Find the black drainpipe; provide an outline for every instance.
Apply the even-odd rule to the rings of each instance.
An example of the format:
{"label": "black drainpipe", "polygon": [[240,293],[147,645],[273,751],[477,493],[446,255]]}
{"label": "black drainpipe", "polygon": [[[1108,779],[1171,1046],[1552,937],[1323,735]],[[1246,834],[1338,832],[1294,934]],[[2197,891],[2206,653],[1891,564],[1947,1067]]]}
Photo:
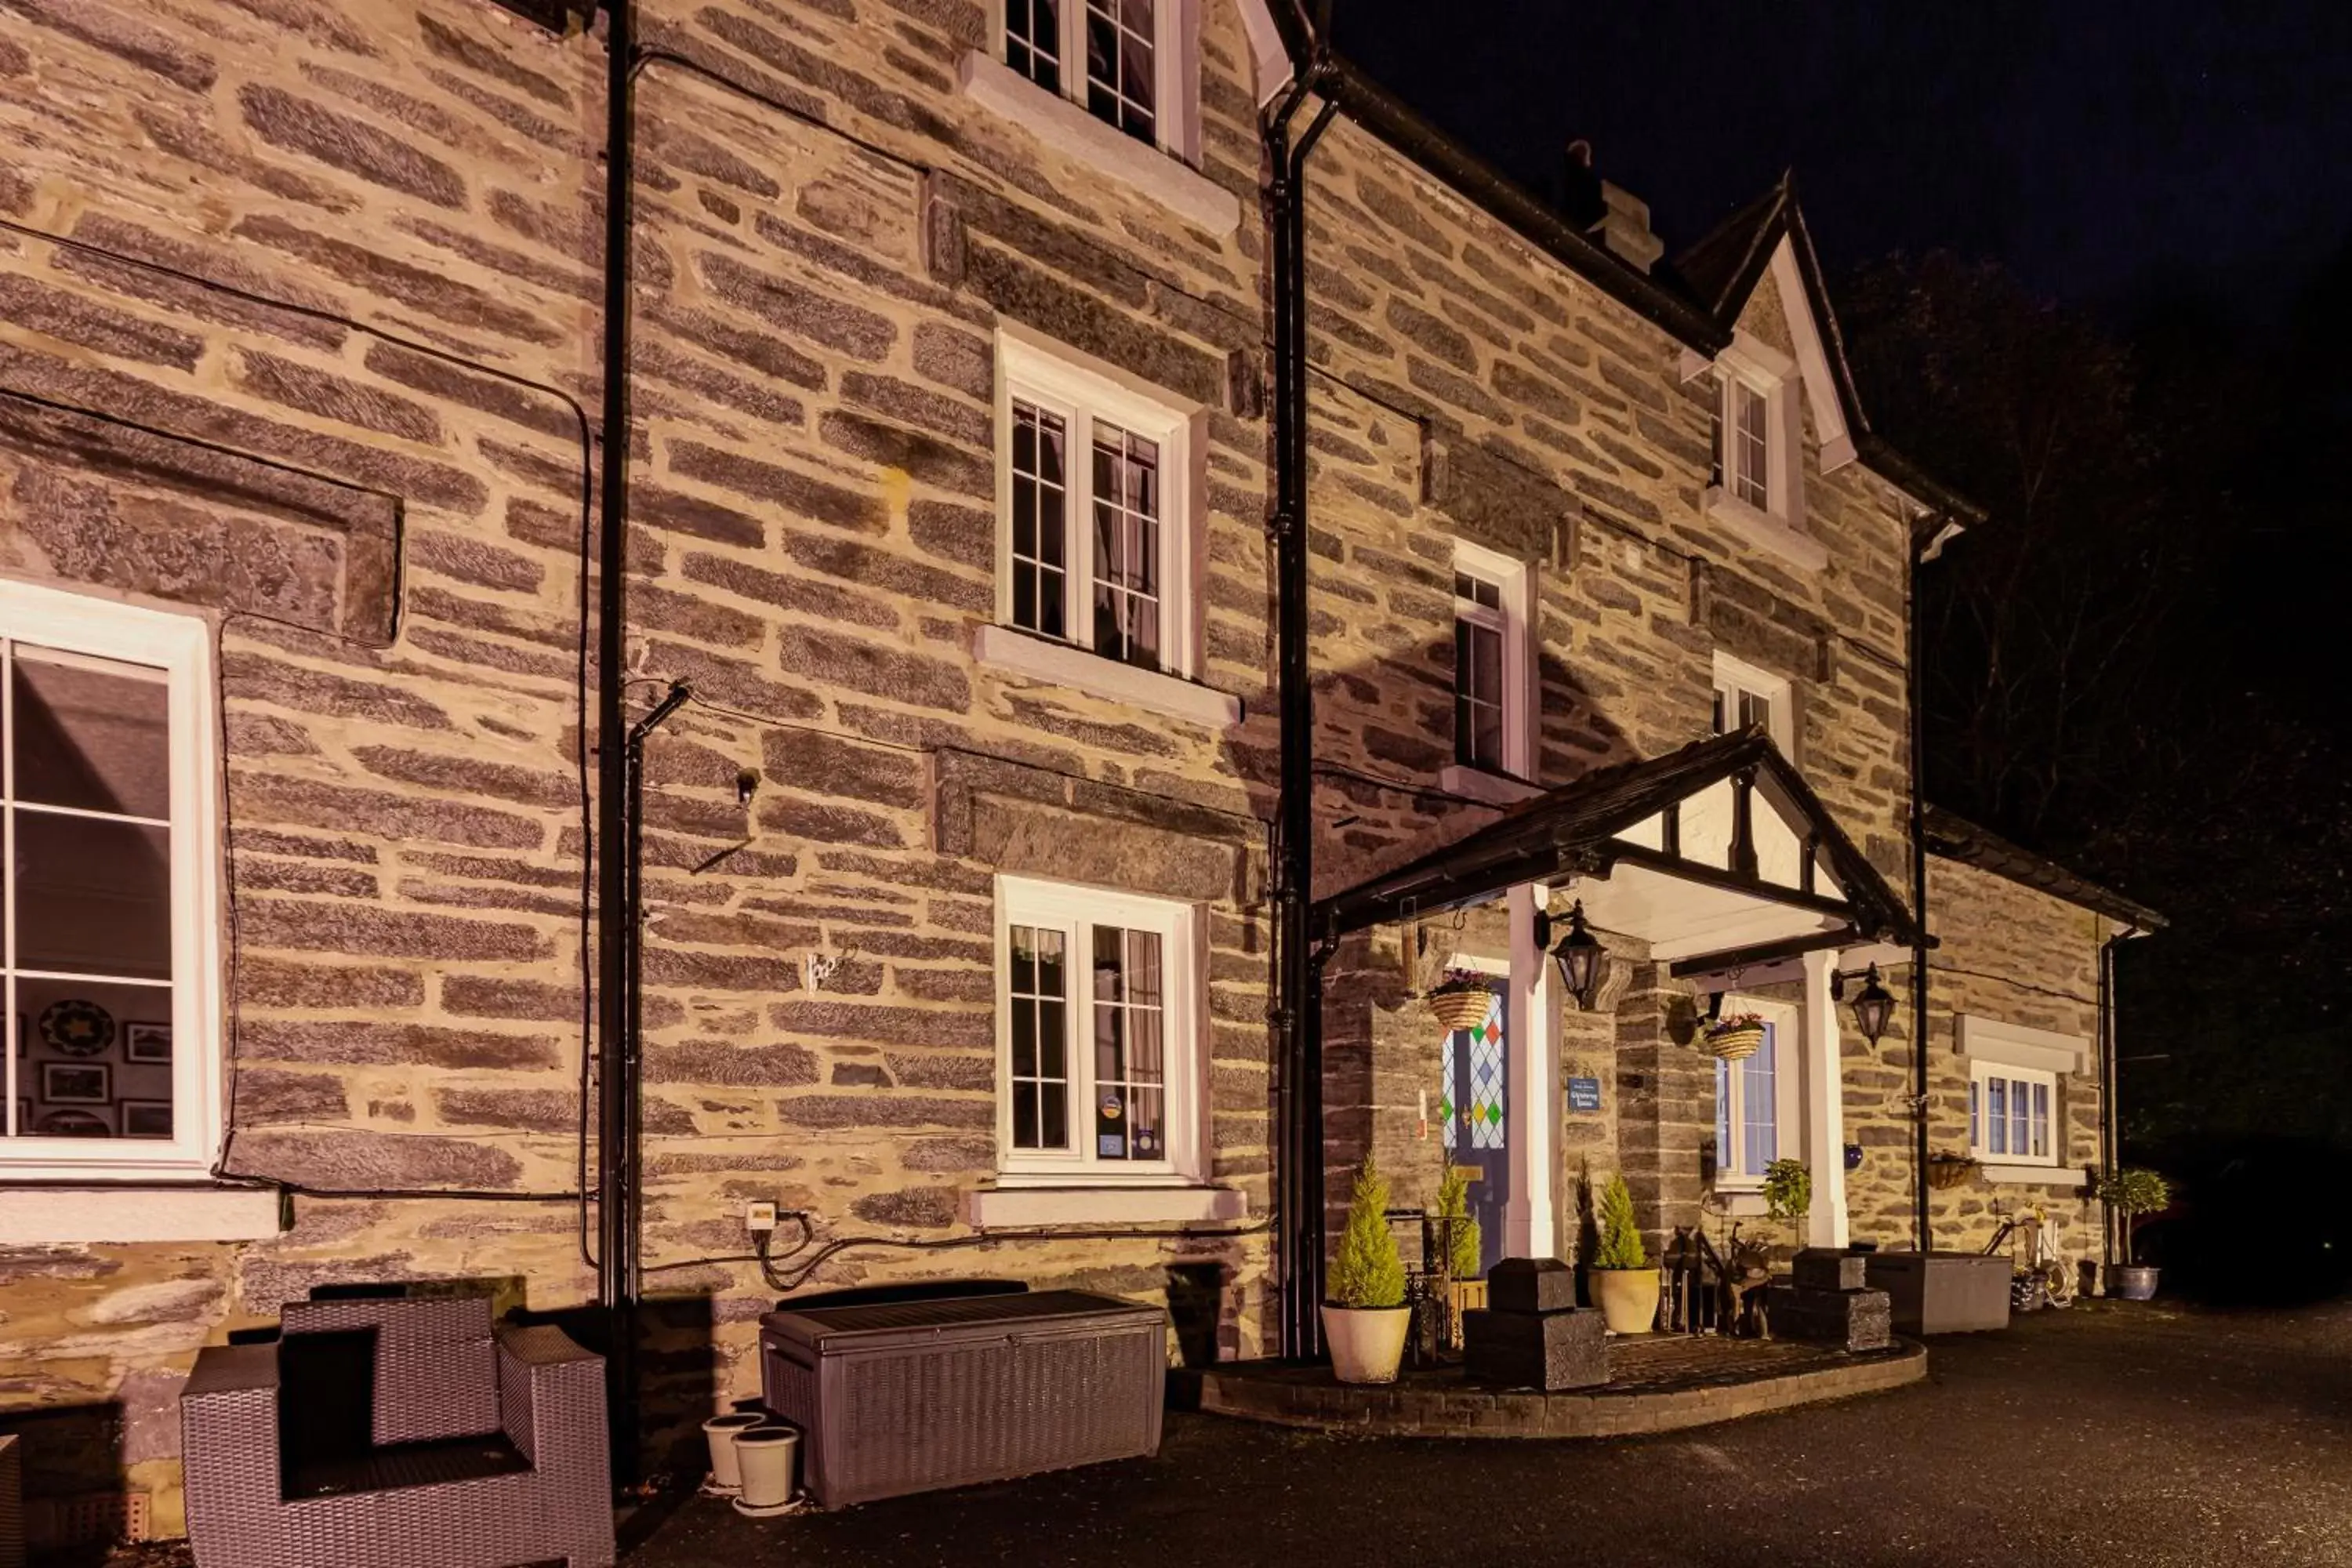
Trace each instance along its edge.
{"label": "black drainpipe", "polygon": [[1323,76],[1319,58],[1294,85],[1265,125],[1272,172],[1269,195],[1272,265],[1275,507],[1270,527],[1276,553],[1277,675],[1281,795],[1277,821],[1277,1119],[1276,1197],[1283,1355],[1298,1360],[1319,1356],[1325,1198],[1319,963],[1312,941],[1312,758],[1314,717],[1307,637],[1306,236],[1305,162],[1337,107],[1327,99],[1294,146],[1289,133],[1292,118]]}
{"label": "black drainpipe", "polygon": [[[2127,926],[2107,937],[2100,946],[2097,963],[2097,1016],[2100,1058],[2100,1191],[2104,1193],[2116,1173],[2118,1162],[2118,1108],[2119,1074],[2116,1060],[2117,1032],[2115,1016],[2115,968],[2118,945],[2140,933],[2136,927]],[[2118,1239],[2115,1215],[2103,1205],[2102,1280],[2110,1279],[2118,1261]]]}
{"label": "black drainpipe", "polygon": [[1914,939],[1911,958],[1914,1142],[1915,1230],[1917,1248],[1923,1256],[1933,1251],[1927,1168],[1930,1155],[1928,1019],[1929,1006],[1927,854],[1925,838],[1925,790],[1926,744],[1924,648],[1918,586],[1921,567],[1937,532],[1939,519],[1933,516],[1913,525],[1906,590],[1906,671],[1911,784],[1909,819]]}
{"label": "black drainpipe", "polygon": [[600,545],[597,661],[598,826],[595,844],[598,906],[598,1302],[605,1320],[608,1423],[615,1485],[635,1480],[638,1424],[635,1350],[640,1270],[634,1061],[637,1018],[633,973],[637,921],[630,840],[631,757],[640,735],[626,742],[625,608],[632,253],[634,35],[629,0],[606,0],[607,90]]}

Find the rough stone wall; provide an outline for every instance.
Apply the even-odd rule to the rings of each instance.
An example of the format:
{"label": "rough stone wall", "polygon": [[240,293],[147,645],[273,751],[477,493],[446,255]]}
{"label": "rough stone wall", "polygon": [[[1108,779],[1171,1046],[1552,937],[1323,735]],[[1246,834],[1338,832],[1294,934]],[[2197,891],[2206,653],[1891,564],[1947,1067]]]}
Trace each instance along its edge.
{"label": "rough stone wall", "polygon": [[[2096,966],[2098,944],[2112,932],[2100,917],[2062,900],[1964,864],[1932,856],[1929,861],[1930,927],[1941,944],[1929,954],[1931,974],[1928,1046],[1931,1152],[1967,1152],[1969,1062],[1957,1053],[1956,1016],[1965,1013],[2096,1041]],[[1874,1052],[1843,1013],[1847,1139],[1864,1147],[1864,1165],[1846,1176],[1853,1235],[1886,1245],[1908,1245],[1913,1227],[1909,1099],[1913,1079],[1908,968],[1887,977],[1900,1002],[1894,1024]],[[2098,1164],[2100,1090],[2095,1049],[2084,1071],[2061,1076],[2053,1134],[2063,1136],[2057,1167],[2047,1183],[1990,1183],[1980,1177],[1955,1190],[1931,1193],[1930,1220],[1937,1250],[1980,1250],[2005,1216],[2039,1205],[2059,1226],[2059,1245],[2076,1262],[2100,1259],[2105,1222],[2100,1204],[2085,1195],[2087,1175]]]}
{"label": "rough stone wall", "polygon": [[[1203,7],[1203,172],[1244,197],[1240,233],[1219,241],[1087,175],[954,94],[955,61],[984,35],[978,4],[677,4],[642,8],[650,38],[846,137],[659,64],[642,75],[631,647],[636,712],[681,678],[698,694],[649,747],[646,1239],[658,1302],[649,1404],[679,1419],[753,1386],[752,1318],[775,1293],[740,1261],[745,1197],[810,1209],[816,1237],[965,1235],[961,1197],[992,1168],[992,869],[1076,875],[1205,905],[1215,1179],[1267,1198],[1263,830],[1271,750],[1256,361],[1264,337],[1249,56],[1231,5]],[[220,623],[237,1059],[231,1169],[328,1190],[454,1188],[564,1195],[575,1188],[585,943],[583,487],[593,456],[570,398],[597,407],[604,50],[468,0],[137,5],[26,0],[0,42],[0,216],[365,325],[278,309],[42,240],[0,233],[0,386],[154,425],[91,443],[69,417],[0,405],[0,544],[7,571],[204,605]],[[1245,726],[1216,735],[975,667],[971,634],[993,614],[990,330],[1001,311],[1206,403],[1203,678],[1249,703]],[[194,1349],[327,1281],[492,1278],[508,1304],[562,1310],[593,1295],[571,1202],[295,1196],[290,1233],[254,1246],[95,1246],[1,1253],[0,1405],[94,1436],[39,1488],[101,1485],[109,1450],[177,1530],[175,1390]],[[1010,1274],[1169,1300],[1198,1323],[1185,1353],[1245,1353],[1260,1342],[1263,1238],[840,1253],[814,1284],[938,1273]],[[803,989],[808,953],[842,959],[818,994]],[[108,454],[94,466],[59,460],[67,437]]]}

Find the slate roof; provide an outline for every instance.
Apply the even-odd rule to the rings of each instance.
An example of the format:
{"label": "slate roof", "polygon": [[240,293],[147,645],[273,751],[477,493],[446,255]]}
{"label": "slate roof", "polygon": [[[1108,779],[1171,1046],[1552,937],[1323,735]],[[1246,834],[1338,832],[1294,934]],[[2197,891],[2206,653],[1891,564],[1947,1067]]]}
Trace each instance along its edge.
{"label": "slate roof", "polygon": [[1964,817],[1931,803],[1926,807],[1925,837],[1930,852],[1941,858],[1965,863],[2147,931],[2163,929],[2168,922],[2163,914],[2090,880],[2054,861],[2010,842]]}

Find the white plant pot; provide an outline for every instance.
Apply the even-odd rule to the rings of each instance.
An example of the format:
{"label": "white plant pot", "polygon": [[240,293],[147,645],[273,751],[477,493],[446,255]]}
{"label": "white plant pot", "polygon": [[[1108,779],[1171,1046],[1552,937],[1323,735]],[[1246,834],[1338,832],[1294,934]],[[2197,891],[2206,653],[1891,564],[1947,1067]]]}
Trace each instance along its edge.
{"label": "white plant pot", "polygon": [[757,1426],[737,1432],[732,1439],[742,1489],[733,1504],[739,1511],[756,1516],[783,1511],[791,1506],[799,1432],[794,1428],[780,1425]]}
{"label": "white plant pot", "polygon": [[731,1496],[740,1490],[740,1477],[735,1448],[735,1436],[740,1431],[761,1425],[768,1417],[755,1413],[731,1412],[711,1417],[702,1424],[709,1449],[713,1489]]}
{"label": "white plant pot", "polygon": [[1366,1385],[1395,1382],[1412,1317],[1409,1307],[1351,1309],[1326,1304],[1320,1308],[1325,1336],[1338,1381]]}

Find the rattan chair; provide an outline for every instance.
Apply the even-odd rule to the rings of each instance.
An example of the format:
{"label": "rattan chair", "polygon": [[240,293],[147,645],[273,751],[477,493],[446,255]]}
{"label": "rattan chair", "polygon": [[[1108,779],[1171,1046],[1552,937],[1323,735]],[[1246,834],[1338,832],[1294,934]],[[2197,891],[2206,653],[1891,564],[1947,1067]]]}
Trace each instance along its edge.
{"label": "rattan chair", "polygon": [[[614,1561],[603,1363],[554,1327],[494,1328],[488,1299],[349,1299],[287,1305],[279,1342],[204,1349],[181,1398],[189,1534],[198,1568],[483,1568],[561,1560],[572,1568],[604,1568]],[[355,1407],[312,1385],[304,1369],[334,1350],[359,1352],[358,1372],[373,1384],[362,1429]],[[324,1440],[340,1423],[352,1426],[349,1444]]]}

